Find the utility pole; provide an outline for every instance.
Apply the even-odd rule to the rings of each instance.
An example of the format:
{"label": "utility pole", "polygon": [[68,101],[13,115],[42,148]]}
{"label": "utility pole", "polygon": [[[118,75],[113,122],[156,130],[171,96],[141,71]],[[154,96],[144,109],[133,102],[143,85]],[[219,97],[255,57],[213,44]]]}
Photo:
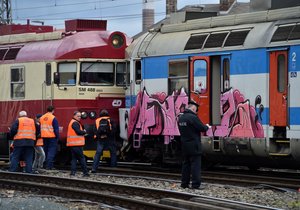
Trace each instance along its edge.
{"label": "utility pole", "polygon": [[0,10],[0,24],[11,24],[12,22],[12,15],[11,4],[11,0],[0,0],[1,5]]}

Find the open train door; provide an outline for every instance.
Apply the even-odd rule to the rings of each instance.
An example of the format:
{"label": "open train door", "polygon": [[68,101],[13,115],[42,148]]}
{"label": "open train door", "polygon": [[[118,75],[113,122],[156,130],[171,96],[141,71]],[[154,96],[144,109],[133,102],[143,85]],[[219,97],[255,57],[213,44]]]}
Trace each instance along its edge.
{"label": "open train door", "polygon": [[270,125],[276,127],[284,127],[289,126],[288,119],[288,102],[287,98],[288,94],[288,72],[287,55],[287,51],[270,51],[270,74],[269,79],[270,111]]}
{"label": "open train door", "polygon": [[203,123],[210,123],[211,119],[210,110],[211,106],[210,97],[210,90],[211,92],[210,83],[210,62],[209,57],[199,56],[194,56],[196,57],[191,57],[190,61],[189,82],[190,95],[190,99],[195,101],[196,102],[200,105],[198,113],[198,117],[200,118]]}

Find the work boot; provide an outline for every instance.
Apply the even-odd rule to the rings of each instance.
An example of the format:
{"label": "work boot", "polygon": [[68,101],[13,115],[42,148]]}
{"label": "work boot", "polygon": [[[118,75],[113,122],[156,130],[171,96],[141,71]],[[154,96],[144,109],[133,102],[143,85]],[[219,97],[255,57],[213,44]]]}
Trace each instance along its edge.
{"label": "work boot", "polygon": [[83,174],[83,177],[89,177],[91,176],[87,173]]}

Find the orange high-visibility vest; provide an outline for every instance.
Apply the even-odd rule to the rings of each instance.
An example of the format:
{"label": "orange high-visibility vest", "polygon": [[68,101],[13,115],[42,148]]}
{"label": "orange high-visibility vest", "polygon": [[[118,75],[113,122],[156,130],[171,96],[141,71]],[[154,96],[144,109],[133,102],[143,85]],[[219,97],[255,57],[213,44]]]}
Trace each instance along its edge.
{"label": "orange high-visibility vest", "polygon": [[21,117],[17,120],[19,121],[18,130],[17,134],[14,136],[14,140],[27,139],[32,140],[36,140],[36,130],[34,120],[30,118],[26,117]]}
{"label": "orange high-visibility vest", "polygon": [[43,139],[42,138],[38,138],[36,144],[36,146],[43,146]]}
{"label": "orange high-visibility vest", "polygon": [[[68,126],[67,137],[67,146],[71,146],[69,147],[76,146],[84,146],[85,144],[85,140],[84,136],[80,136],[76,134],[75,130],[72,128],[72,124],[77,121],[73,119],[72,119],[69,124]],[[80,128],[80,130],[83,130],[82,126],[79,122]]]}
{"label": "orange high-visibility vest", "polygon": [[54,129],[52,125],[53,121],[53,119],[56,117],[51,113],[49,112],[45,114],[40,118],[41,132],[41,137],[44,138],[54,138],[55,136]]}
{"label": "orange high-visibility vest", "polygon": [[[113,130],[111,128],[110,117],[108,116],[105,116],[97,118],[95,122],[96,126],[96,130],[98,130],[100,122],[102,119],[107,119],[109,123],[110,127],[110,130]],[[95,140],[97,138],[95,134],[94,137]]]}
{"label": "orange high-visibility vest", "polygon": [[108,116],[104,116],[102,117],[98,117],[100,118],[96,119],[96,122],[95,120],[97,130],[98,130],[100,122],[102,119],[107,119],[109,123],[110,127],[110,131],[111,130],[111,126],[110,117]]}

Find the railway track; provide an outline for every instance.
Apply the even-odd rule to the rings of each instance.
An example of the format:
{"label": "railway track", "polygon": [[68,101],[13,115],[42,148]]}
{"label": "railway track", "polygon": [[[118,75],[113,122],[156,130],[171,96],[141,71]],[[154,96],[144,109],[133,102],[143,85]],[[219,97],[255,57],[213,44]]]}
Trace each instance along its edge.
{"label": "railway track", "polygon": [[37,175],[6,172],[0,172],[0,186],[3,188],[15,189],[17,190],[35,192],[39,194],[45,194],[77,199],[84,199],[96,202],[100,202],[109,205],[118,206],[129,209],[213,209],[220,210],[233,209],[257,210],[260,209],[276,209],[269,207],[256,205],[240,202],[233,201],[211,197],[167,190],[163,190],[134,186],[100,182],[96,181],[48,176]]}
{"label": "railway track", "polygon": [[[274,176],[270,175],[271,174],[265,175],[261,175],[238,173],[229,172],[207,171],[202,171],[202,181],[210,183],[229,184],[247,186],[257,186],[275,188],[285,190],[285,188],[296,190],[300,189],[300,178],[290,178]],[[102,175],[122,176],[126,176],[133,177],[131,176],[139,177],[145,179],[152,179],[168,180],[168,181],[172,180],[175,182],[179,182],[182,174],[174,173],[158,172],[138,170],[127,169],[121,168],[116,168],[102,167],[100,170]]]}
{"label": "railway track", "polygon": [[[274,188],[284,191],[287,190],[294,190],[299,191],[300,187],[300,178],[299,173],[292,173],[263,171],[259,171],[253,172],[254,171],[232,170],[222,170],[220,171],[202,171],[202,180],[208,183],[229,184],[236,185],[257,187]],[[150,165],[146,165],[144,170],[138,170],[134,166],[130,166],[133,168],[124,167],[120,167],[114,168],[102,166],[98,172],[102,175],[107,175],[119,177],[133,177],[137,178],[167,181],[180,182],[181,174],[172,172],[163,172],[152,170]],[[70,167],[59,167],[60,170],[70,170]],[[142,167],[138,166],[139,169]]]}

